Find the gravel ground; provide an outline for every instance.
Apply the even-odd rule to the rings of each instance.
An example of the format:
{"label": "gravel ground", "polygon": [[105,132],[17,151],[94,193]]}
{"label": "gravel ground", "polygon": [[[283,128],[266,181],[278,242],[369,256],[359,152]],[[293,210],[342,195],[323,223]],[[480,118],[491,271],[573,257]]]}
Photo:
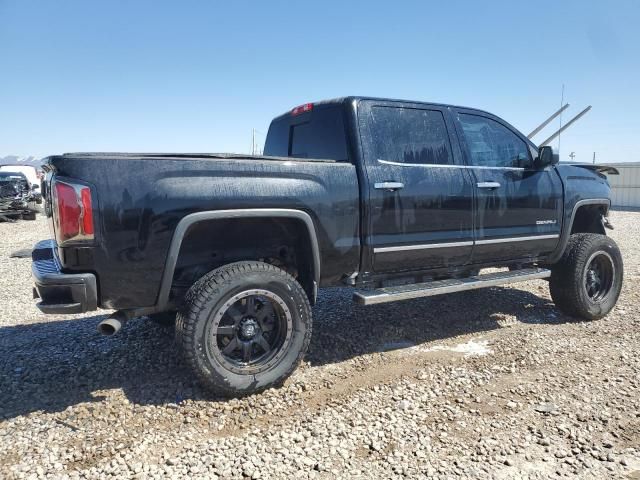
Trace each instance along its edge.
{"label": "gravel ground", "polygon": [[0,224],[0,477],[9,478],[181,478],[471,478],[486,479],[571,477],[640,479],[640,248],[640,213],[613,212],[614,236],[625,258],[625,285],[618,306],[605,320],[580,323],[563,316],[550,301],[547,284],[540,281],[386,305],[359,308],[351,303],[349,290],[325,289],[314,311],[314,337],[305,362],[282,388],[237,401],[210,397],[196,385],[177,354],[171,330],[142,319],[133,320],[116,337],[99,337],[95,326],[105,315],[46,316],[38,312],[31,297],[30,260],[8,257],[15,250],[27,248],[49,235],[44,220]]}

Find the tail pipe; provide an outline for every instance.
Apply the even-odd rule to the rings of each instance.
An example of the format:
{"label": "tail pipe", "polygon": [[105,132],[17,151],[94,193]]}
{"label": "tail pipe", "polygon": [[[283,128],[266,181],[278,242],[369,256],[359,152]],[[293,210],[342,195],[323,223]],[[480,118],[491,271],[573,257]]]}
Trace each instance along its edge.
{"label": "tail pipe", "polygon": [[117,311],[104,320],[99,323],[97,328],[99,333],[105,336],[110,336],[114,335],[119,332],[126,322],[128,318],[125,313],[121,311]]}

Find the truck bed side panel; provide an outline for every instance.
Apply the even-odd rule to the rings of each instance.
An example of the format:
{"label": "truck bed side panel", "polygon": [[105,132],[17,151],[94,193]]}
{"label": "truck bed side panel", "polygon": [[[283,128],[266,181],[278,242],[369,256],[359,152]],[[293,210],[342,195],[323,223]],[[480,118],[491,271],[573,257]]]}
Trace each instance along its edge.
{"label": "truck bed side panel", "polygon": [[107,308],[128,308],[152,306],[156,301],[170,243],[177,224],[186,215],[199,211],[248,208],[278,208],[299,209],[308,213],[314,221],[321,254],[321,285],[336,284],[344,274],[357,270],[359,258],[359,211],[358,182],[355,167],[348,163],[278,160],[124,158],[120,157],[77,158],[51,157],[50,162],[57,175],[83,180],[94,186],[94,218],[98,219],[97,246],[88,254],[78,255],[77,249],[60,249],[63,266],[68,271],[86,271],[89,265],[98,275],[101,304]]}

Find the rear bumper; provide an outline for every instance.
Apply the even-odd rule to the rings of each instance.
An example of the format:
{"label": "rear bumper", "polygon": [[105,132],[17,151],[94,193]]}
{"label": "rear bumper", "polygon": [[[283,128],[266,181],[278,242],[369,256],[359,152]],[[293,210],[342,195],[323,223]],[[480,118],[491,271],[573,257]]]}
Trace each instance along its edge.
{"label": "rear bumper", "polygon": [[54,251],[55,243],[51,240],[44,240],[35,245],[32,254],[32,273],[35,283],[34,298],[40,299],[36,306],[45,314],[66,314],[81,313],[97,309],[97,287],[95,275],[90,273],[67,274],[62,272]]}

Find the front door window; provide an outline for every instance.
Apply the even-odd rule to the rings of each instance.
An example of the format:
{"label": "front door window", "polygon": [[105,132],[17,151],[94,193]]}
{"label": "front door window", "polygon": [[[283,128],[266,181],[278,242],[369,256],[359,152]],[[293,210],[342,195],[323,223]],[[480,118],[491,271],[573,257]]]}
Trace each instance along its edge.
{"label": "front door window", "polygon": [[468,114],[459,114],[459,121],[462,128],[470,156],[469,161],[471,166],[513,168],[531,168],[531,161],[528,148],[525,142],[510,130],[501,124],[489,118]]}

